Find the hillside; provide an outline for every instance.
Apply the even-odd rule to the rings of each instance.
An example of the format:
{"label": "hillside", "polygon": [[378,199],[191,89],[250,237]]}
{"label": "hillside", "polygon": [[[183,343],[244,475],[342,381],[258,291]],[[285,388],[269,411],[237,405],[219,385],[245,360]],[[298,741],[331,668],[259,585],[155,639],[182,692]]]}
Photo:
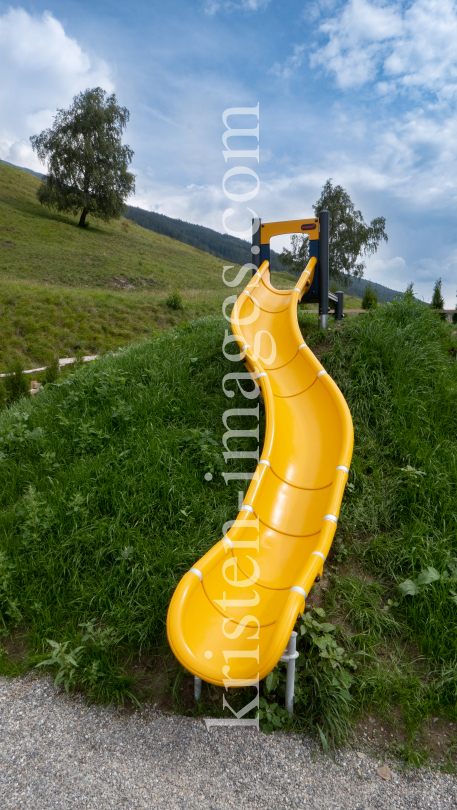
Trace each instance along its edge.
{"label": "hillside", "polygon": [[[133,206],[128,206],[126,217],[145,228],[180,241],[219,258],[239,264],[250,262],[252,258],[248,243],[244,240],[224,234],[202,226],[193,224]],[[366,279],[354,279],[345,291],[348,297],[362,298],[366,286],[370,283],[377,290],[379,303],[384,303],[392,301],[402,293]],[[271,266],[273,271],[284,272],[277,253],[271,250]],[[41,174],[25,168],[23,170],[40,179]]]}
{"label": "hillside", "polygon": [[53,212],[41,206],[35,195],[40,181],[31,175],[0,163],[0,278],[5,281],[19,281],[46,283],[71,287],[96,287],[106,289],[116,289],[130,285],[128,289],[153,288],[166,291],[176,287],[184,289],[207,289],[217,293],[224,289],[221,277],[221,262],[205,253],[172,239],[141,228],[133,222],[123,219],[107,224],[91,218],[88,229],[77,228],[77,218],[70,215]]}
{"label": "hillside", "polygon": [[[223,300],[238,289],[227,289],[222,280],[222,261],[216,257],[169,237],[143,228],[130,220],[122,219],[108,224],[91,219],[88,229],[78,229],[76,217],[47,210],[38,203],[36,191],[40,181],[33,174],[0,162],[0,372],[4,371],[11,360],[19,355],[27,368],[42,365],[56,352],[60,357],[104,352],[177,324],[220,311]],[[166,303],[168,296],[177,289],[183,297],[184,309],[171,309]],[[273,275],[273,282],[281,287],[294,286],[294,278],[282,273]]]}
{"label": "hillside", "polygon": [[394,301],[399,296],[403,294],[402,292],[393,290],[381,284],[364,279],[357,279],[353,278],[351,284],[345,289],[345,294],[362,298],[364,294],[366,286],[369,284],[377,291],[378,297],[378,303],[388,303]]}
{"label": "hillside", "polygon": [[[97,701],[120,702],[133,694],[192,714],[217,715],[222,712],[222,691],[205,685],[200,708],[192,701],[191,679],[177,667],[166,643],[165,622],[169,600],[181,575],[219,539],[222,525],[236,516],[240,483],[225,484],[221,416],[228,406],[221,384],[224,375],[243,366],[229,362],[221,353],[225,322],[215,317],[201,320],[106,357],[45,388],[34,401],[24,400],[0,415],[0,674],[15,675],[50,657],[49,640],[63,645],[50,670]],[[400,302],[330,328],[324,348],[314,315],[300,312],[300,328],[311,346],[327,350],[323,362],[345,394],[354,420],[356,445],[335,541],[321,580],[309,596],[299,639],[294,729],[323,733],[328,741],[343,739],[358,718],[360,737],[376,723],[378,751],[402,756],[411,764],[422,763],[431,749],[443,766],[456,762],[453,735],[457,673],[455,490],[457,482],[456,365],[449,352],[452,328],[428,309],[413,302]],[[260,686],[267,702],[284,705],[283,680],[268,693]],[[236,471],[252,470],[252,459],[236,459]],[[246,407],[246,400],[236,391],[229,407]],[[237,428],[252,429],[251,417],[240,417]],[[68,666],[63,653],[77,655],[77,667]],[[243,695],[233,696],[236,710],[248,703]],[[233,449],[246,449],[246,438],[234,439]],[[260,419],[260,446],[263,440],[264,420]]]}
{"label": "hillside", "polygon": [[[140,208],[128,206],[126,214],[127,218],[148,229],[169,236],[227,261],[235,262],[240,265],[253,262],[249,243],[244,240],[226,234],[222,234],[212,229],[202,226],[189,223],[154,212],[150,212]],[[276,251],[271,250],[270,261],[271,269],[276,272],[285,272]]]}

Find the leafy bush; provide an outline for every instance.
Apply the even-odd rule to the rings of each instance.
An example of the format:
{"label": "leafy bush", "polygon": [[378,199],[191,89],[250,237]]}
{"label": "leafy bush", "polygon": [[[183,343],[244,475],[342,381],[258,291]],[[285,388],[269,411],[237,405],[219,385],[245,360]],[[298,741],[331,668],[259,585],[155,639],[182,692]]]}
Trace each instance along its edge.
{"label": "leafy bush", "polygon": [[175,290],[168,296],[165,302],[166,306],[173,310],[184,310],[184,304],[182,296],[179,291]]}
{"label": "leafy bush", "polygon": [[216,440],[213,433],[209,430],[202,430],[198,428],[194,428],[189,430],[188,434],[182,437],[182,446],[187,449],[194,459],[196,464],[201,466],[208,473],[214,474],[221,471],[225,466],[223,457],[221,453],[220,441]]}
{"label": "leafy bush", "polygon": [[287,711],[276,702],[268,702],[267,698],[262,697],[259,700],[259,710],[257,715],[259,719],[259,723],[264,733],[268,734],[275,730],[279,730],[287,724],[289,719]]}
{"label": "leafy bush", "polygon": [[119,641],[115,632],[112,628],[96,628],[93,622],[80,624],[82,631],[81,643],[72,649],[70,641],[59,643],[53,640],[47,639],[47,643],[51,648],[51,656],[37,663],[37,668],[48,667],[56,673],[54,681],[55,685],[63,685],[67,693],[74,690],[76,686],[85,688],[89,696],[96,701],[116,699],[116,703],[124,703],[125,698],[129,698],[139,705],[131,689],[134,679],[115,667],[108,661],[104,660],[106,652],[111,648],[115,648]]}
{"label": "leafy bush", "polygon": [[312,730],[318,731],[322,741],[322,734],[330,744],[345,738],[348,731],[352,701],[350,690],[354,680],[354,673],[357,667],[354,660],[339,643],[338,627],[327,621],[325,611],[321,608],[311,608],[303,615],[299,628],[300,642],[297,649],[302,653],[296,663],[298,678],[295,701],[299,720]]}

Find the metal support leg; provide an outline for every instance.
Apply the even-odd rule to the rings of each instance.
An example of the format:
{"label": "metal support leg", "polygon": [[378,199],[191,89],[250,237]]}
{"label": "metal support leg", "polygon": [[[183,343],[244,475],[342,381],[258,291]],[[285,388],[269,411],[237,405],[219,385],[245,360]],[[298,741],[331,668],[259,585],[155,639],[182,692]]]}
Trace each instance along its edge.
{"label": "metal support leg", "polygon": [[327,329],[328,323],[328,314],[318,315],[318,328],[322,330],[323,330]]}
{"label": "metal support leg", "polygon": [[344,299],[344,291],[337,291],[336,294],[338,300],[335,306],[335,321],[340,321],[343,319]]}
{"label": "metal support leg", "polygon": [[194,676],[194,697],[196,700],[200,700],[201,696],[202,686],[202,680],[196,676]]}
{"label": "metal support leg", "polygon": [[294,693],[295,675],[295,661],[299,654],[296,650],[296,642],[297,632],[293,630],[286,649],[280,660],[287,663],[286,692],[285,706],[290,718],[293,714]]}

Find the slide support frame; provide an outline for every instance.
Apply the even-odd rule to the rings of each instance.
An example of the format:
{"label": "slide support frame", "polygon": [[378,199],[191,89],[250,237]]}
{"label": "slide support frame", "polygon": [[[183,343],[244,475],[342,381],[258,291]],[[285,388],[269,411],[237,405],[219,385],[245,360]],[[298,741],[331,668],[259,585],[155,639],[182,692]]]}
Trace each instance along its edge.
{"label": "slide support frame", "polygon": [[[252,258],[252,263],[258,270],[261,265],[261,218],[252,218],[252,244],[251,248]],[[252,273],[253,277],[256,272],[253,268]]]}
{"label": "slide support frame", "polygon": [[[253,269],[252,273],[253,277],[264,261],[270,261],[270,240],[271,236],[289,233],[299,233],[308,232],[310,237],[309,246],[309,257],[314,256],[317,260],[317,273],[315,273],[312,286],[303,297],[303,301],[318,301],[318,323],[320,329],[326,329],[328,325],[329,301],[334,307],[335,320],[342,320],[343,314],[343,292],[333,293],[329,292],[329,246],[330,214],[329,210],[322,210],[315,219],[278,222],[262,224],[261,219],[257,217],[252,218],[252,244],[251,248]],[[316,235],[311,235],[314,229]],[[265,227],[265,234],[261,231]]]}
{"label": "slide support frame", "polygon": [[328,210],[319,211],[319,310],[318,321],[319,329],[326,329],[328,325],[329,297],[329,238],[330,214]]}
{"label": "slide support frame", "polygon": [[296,650],[297,631],[292,631],[288,644],[284,653],[281,657],[280,661],[287,663],[286,687],[285,706],[290,718],[293,714],[295,678],[295,660],[299,657],[299,653]]}
{"label": "slide support frame", "polygon": [[195,700],[199,701],[201,697],[202,687],[202,680],[198,676],[194,676],[194,696]]}

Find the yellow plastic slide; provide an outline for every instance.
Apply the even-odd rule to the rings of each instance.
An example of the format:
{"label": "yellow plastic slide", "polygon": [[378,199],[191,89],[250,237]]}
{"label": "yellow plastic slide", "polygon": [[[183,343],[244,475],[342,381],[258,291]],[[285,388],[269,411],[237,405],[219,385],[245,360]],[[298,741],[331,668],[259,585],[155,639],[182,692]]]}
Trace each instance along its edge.
{"label": "yellow plastic slide", "polygon": [[295,623],[316,578],[320,576],[333,539],[352,454],[353,430],[350,413],[341,392],[304,341],[297,322],[297,303],[312,281],[316,261],[312,258],[294,290],[276,290],[270,283],[268,261],[264,263],[237,300],[231,316],[232,328],[246,366],[261,388],[266,408],[266,432],[262,455],[236,521],[227,534],[185,574],[176,589],[169,607],[167,626],[169,642],[176,657],[190,673],[216,685],[247,685],[265,677],[275,666],[284,652]]}

